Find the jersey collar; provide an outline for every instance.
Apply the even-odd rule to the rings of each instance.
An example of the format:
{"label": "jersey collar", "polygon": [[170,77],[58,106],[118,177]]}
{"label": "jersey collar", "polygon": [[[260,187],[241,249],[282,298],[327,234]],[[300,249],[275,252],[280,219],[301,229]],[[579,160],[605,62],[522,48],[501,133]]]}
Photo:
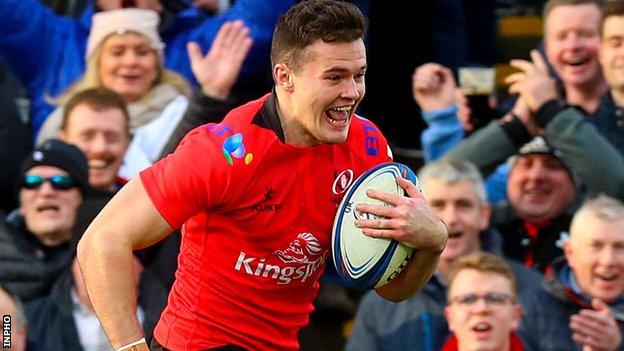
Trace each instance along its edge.
{"label": "jersey collar", "polygon": [[284,134],[277,109],[277,97],[274,90],[272,92],[265,101],[262,107],[254,117],[252,123],[261,127],[272,130],[277,136],[282,143],[285,143],[285,138]]}

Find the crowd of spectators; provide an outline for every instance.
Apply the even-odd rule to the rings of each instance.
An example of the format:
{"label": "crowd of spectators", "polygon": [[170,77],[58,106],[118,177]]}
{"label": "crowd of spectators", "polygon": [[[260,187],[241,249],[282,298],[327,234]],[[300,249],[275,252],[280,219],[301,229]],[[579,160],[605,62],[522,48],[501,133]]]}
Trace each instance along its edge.
{"label": "crowd of spectators", "polygon": [[[329,263],[310,326],[301,331],[301,349],[404,350],[624,350],[624,0],[548,0],[543,7],[544,47],[509,63],[517,70],[506,78],[511,98],[499,104],[500,117],[475,131],[468,99],[456,84],[456,69],[467,64],[493,64],[495,14],[518,12],[534,13],[539,1],[483,1],[481,8],[469,1],[438,0],[389,5],[371,1],[354,1],[370,18],[368,82],[370,94],[358,112],[379,124],[394,148],[422,146],[425,166],[417,172],[424,197],[449,230],[449,238],[435,274],[418,294],[400,304],[386,301],[373,292],[354,291],[335,278]],[[270,40],[276,21],[296,0],[259,1],[87,0],[70,1],[65,15],[54,12],[52,0],[5,0],[0,9],[0,158],[0,313],[12,316],[12,350],[106,350],[111,349],[91,305],[76,260],[76,244],[92,220],[129,179],[173,151],[187,132],[205,123],[218,122],[233,108],[270,91]],[[181,233],[177,232],[155,246],[134,253],[135,282],[139,298],[137,314],[149,339],[174,279]],[[410,49],[387,48],[387,35],[411,35],[415,38]]]}
{"label": "crowd of spectators", "polygon": [[[420,138],[427,163],[419,173],[424,195],[449,228],[449,238],[436,274],[419,294],[399,304],[386,304],[371,292],[361,300],[347,350],[397,350],[406,345],[423,350],[622,350],[621,302],[624,296],[624,232],[619,227],[623,222],[622,164],[621,99],[623,85],[621,65],[624,55],[624,3],[617,1],[551,0],[543,6],[544,54],[533,49],[530,60],[511,60],[516,72],[505,78],[513,100],[499,105],[513,107],[478,131],[472,126],[469,101],[457,85],[452,69],[435,61],[416,67],[412,78],[414,99],[420,106],[428,126]],[[459,248],[468,253],[491,249],[482,238],[493,231],[500,234],[500,251],[491,251],[508,260],[519,287],[517,293],[494,274],[484,274],[475,264],[470,275],[463,273],[464,259],[471,260],[470,256],[454,255]],[[489,219],[481,226],[476,225],[479,194],[484,193],[480,179],[471,177],[458,162],[471,162],[488,180],[486,186],[492,210],[482,211]],[[527,289],[514,267],[517,263],[541,276]],[[460,273],[450,277],[446,271],[449,259],[454,260]],[[471,240],[471,230],[480,232],[482,242]],[[461,279],[459,294],[454,290],[458,275]],[[432,173],[439,177],[432,184]]]}

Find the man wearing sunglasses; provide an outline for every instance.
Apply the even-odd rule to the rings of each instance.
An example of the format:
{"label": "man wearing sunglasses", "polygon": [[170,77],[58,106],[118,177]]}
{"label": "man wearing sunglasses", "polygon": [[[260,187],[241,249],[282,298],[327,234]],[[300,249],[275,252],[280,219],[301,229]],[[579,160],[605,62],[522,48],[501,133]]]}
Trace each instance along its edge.
{"label": "man wearing sunglasses", "polygon": [[71,235],[75,220],[76,211],[89,187],[87,161],[82,152],[76,147],[57,140],[49,140],[36,149],[23,161],[18,192],[20,207],[7,216],[5,223],[0,224],[0,282],[16,293],[24,302],[48,293],[51,285],[62,270],[68,266],[74,251],[71,244]]}
{"label": "man wearing sunglasses", "polygon": [[445,309],[445,314],[449,327],[453,334],[442,347],[441,351],[472,350],[520,351],[524,349],[521,340],[514,332],[519,326],[522,314],[522,309],[517,301],[516,284],[511,270],[504,260],[492,254],[480,252],[467,255],[459,259],[451,272],[448,296],[448,303]]}

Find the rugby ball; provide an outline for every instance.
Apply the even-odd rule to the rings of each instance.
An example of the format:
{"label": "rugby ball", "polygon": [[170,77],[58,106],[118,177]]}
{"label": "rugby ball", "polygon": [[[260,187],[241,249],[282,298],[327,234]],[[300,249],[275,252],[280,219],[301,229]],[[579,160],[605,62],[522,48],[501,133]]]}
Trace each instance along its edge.
{"label": "rugby ball", "polygon": [[399,163],[390,162],[381,164],[370,169],[364,173],[349,187],[337,209],[332,232],[332,253],[334,264],[338,273],[348,285],[366,289],[381,287],[398,275],[410,259],[414,250],[395,240],[384,238],[374,238],[364,235],[361,229],[355,226],[355,220],[359,218],[368,219],[373,219],[374,215],[367,213],[360,213],[354,209],[357,203],[366,203],[380,205],[389,205],[379,200],[370,198],[366,194],[367,189],[376,189],[395,194],[405,196],[404,190],[396,184],[396,179],[399,175],[409,180],[418,186],[418,180],[411,168]]}

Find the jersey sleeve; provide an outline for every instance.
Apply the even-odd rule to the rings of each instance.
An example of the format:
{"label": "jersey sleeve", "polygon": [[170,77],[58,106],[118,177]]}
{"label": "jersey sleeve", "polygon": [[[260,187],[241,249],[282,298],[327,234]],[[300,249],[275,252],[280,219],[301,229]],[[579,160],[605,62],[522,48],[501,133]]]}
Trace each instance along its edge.
{"label": "jersey sleeve", "polygon": [[184,138],[175,152],[140,173],[141,180],[151,200],[159,212],[172,228],[178,228],[191,217],[220,203],[227,189],[232,171],[232,167],[228,167],[222,154],[217,140],[208,131],[208,127],[204,125],[192,131]]}
{"label": "jersey sleeve", "polygon": [[393,160],[393,155],[386,139],[377,126],[371,121],[360,116],[357,116],[361,131],[363,133],[364,147],[365,153],[369,158],[369,162],[371,162],[371,166],[384,162],[389,162]]}

